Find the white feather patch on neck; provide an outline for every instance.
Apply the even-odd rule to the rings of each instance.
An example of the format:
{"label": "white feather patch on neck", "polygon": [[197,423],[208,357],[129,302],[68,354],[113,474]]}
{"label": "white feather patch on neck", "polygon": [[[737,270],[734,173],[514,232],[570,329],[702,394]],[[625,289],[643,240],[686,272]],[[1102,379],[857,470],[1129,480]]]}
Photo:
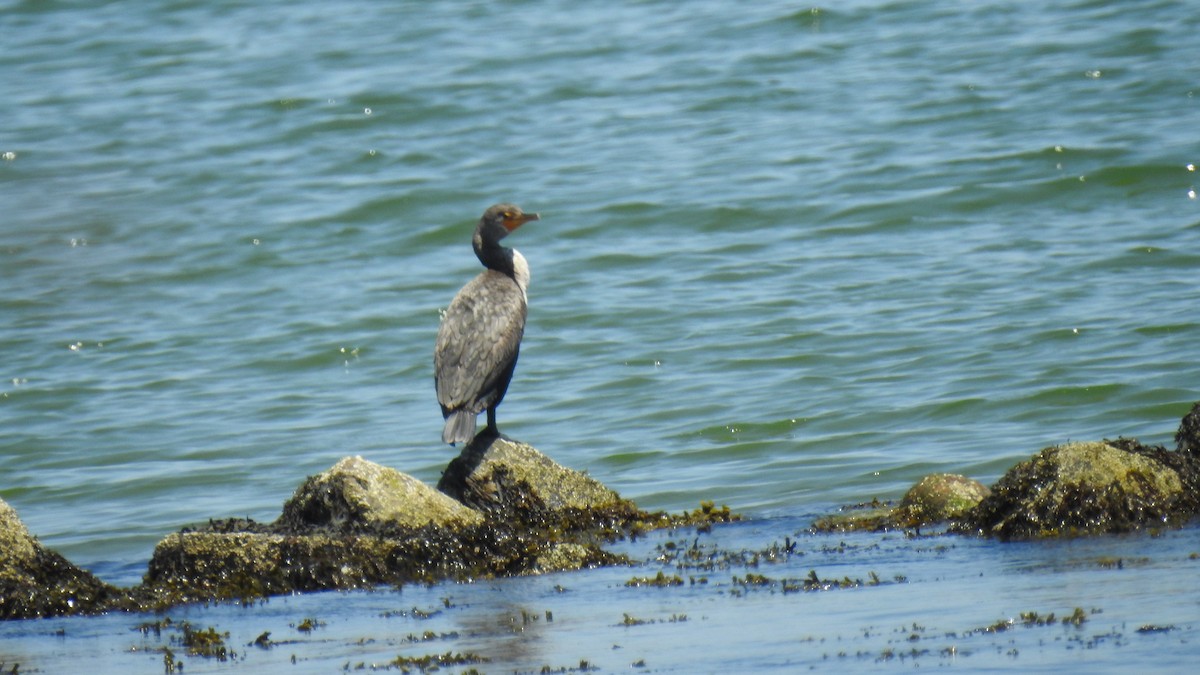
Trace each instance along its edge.
{"label": "white feather patch on neck", "polygon": [[527,302],[527,290],[531,277],[529,265],[523,256],[517,250],[512,249],[512,257],[514,273],[514,278],[521,290]]}

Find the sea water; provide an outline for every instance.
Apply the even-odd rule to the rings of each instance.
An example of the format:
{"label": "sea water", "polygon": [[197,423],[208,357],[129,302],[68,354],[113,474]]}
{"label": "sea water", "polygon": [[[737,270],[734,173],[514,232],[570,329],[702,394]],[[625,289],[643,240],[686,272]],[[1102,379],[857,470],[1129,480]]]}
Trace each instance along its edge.
{"label": "sea water", "polygon": [[[532,265],[529,319],[516,376],[499,414],[501,429],[651,509],[685,510],[715,499],[761,524],[755,547],[803,531],[804,519],[849,502],[895,498],[925,473],[948,471],[992,482],[1017,461],[1053,443],[1127,436],[1169,445],[1179,419],[1200,396],[1198,299],[1200,15],[1186,3],[838,3],[623,2],[593,7],[576,3],[0,2],[0,355],[0,493],[44,544],[115,584],[137,584],[156,541],[188,523],[235,515],[270,521],[301,480],[355,454],[434,483],[455,451],[440,444],[431,355],[440,310],[480,268],[468,246],[472,225],[491,202],[512,201],[543,216],[508,238]],[[1067,545],[1000,546],[953,540],[958,595],[936,630],[963,631],[1024,610],[1103,609],[1131,635],[1122,607],[1186,602],[1195,610],[1195,529],[1170,539],[1116,539],[1098,560],[1148,557],[1146,564],[1088,570],[1080,584],[1052,568],[1009,585],[1002,561],[1054,559]],[[491,669],[594,664],[623,669],[639,658],[608,660],[622,603],[601,611],[630,570],[595,572],[553,583],[593,590],[554,596],[557,631],[576,608],[600,626],[534,657],[493,660]],[[97,632],[117,639],[57,641],[43,622],[0,625],[0,660],[52,672],[38,654],[111,655],[113,671],[163,667],[122,652],[136,617],[66,620],[69,634]],[[671,645],[646,667],[702,670],[695,645],[712,643],[691,603],[731,607],[732,575],[652,611],[623,600],[653,619],[687,612],[691,622],[640,626]],[[909,584],[821,593],[819,614],[833,636],[883,624],[856,604],[895,603],[898,622],[925,604],[914,581],[942,575],[901,563]],[[253,632],[271,610],[301,615],[316,602],[350,621],[376,621],[388,595],[334,595],[275,601],[249,611],[211,610],[226,631]],[[790,668],[782,654],[818,631],[782,629],[813,607],[761,607],[749,651],[782,655],[752,666]],[[1196,648],[1194,627],[1167,611],[1145,619],[1177,628],[1127,639],[1155,641],[1140,663]],[[485,597],[546,592],[542,581],[489,584]],[[1116,670],[1127,652],[1097,650],[1101,666]],[[1020,648],[1019,666],[1061,663]],[[1145,598],[1115,601],[1118,577]],[[976,573],[1002,575],[996,585],[966,583]],[[354,652],[352,626],[337,650]]]}

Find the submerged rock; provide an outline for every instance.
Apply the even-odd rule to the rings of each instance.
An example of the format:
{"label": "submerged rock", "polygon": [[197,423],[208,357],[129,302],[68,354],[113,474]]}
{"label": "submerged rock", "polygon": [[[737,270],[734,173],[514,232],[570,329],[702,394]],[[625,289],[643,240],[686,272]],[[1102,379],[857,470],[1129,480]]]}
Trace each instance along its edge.
{"label": "submerged rock", "polygon": [[625,522],[640,515],[636,505],[594,479],[580,472],[559,465],[531,446],[511,439],[481,436],[465,447],[460,456],[451,461],[438,484],[438,489],[462,503],[495,518],[536,526],[549,525],[571,529],[587,529],[606,523]]}
{"label": "submerged rock", "polygon": [[811,529],[816,532],[885,531],[895,527],[892,515],[895,508],[894,502],[877,500],[841,507],[838,513],[823,516],[815,520],[811,525]]}
{"label": "submerged rock", "polygon": [[14,619],[94,613],[101,610],[120,596],[119,590],[101,581],[89,572],[73,565],[59,554],[42,546],[29,532],[12,507],[0,499],[0,619]]}
{"label": "submerged rock", "polygon": [[1138,451],[1143,448],[1134,441],[1126,448],[1116,447],[1120,443],[1104,442],[1071,443],[1048,448],[1012,468],[993,487],[992,494],[966,515],[958,529],[1007,540],[1090,534],[1125,532],[1148,526],[1176,523],[1195,514],[1194,495],[1188,495],[1181,474],[1153,452]]}

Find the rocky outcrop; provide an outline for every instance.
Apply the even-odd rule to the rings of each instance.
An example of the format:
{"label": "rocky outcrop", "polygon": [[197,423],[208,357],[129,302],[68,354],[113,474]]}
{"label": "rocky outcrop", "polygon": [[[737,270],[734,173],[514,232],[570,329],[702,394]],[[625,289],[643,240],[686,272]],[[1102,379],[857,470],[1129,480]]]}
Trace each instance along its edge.
{"label": "rocky outcrop", "polygon": [[210,521],[167,536],[156,546],[141,585],[124,590],[109,586],[36,543],[6,503],[0,506],[0,619],[120,610],[152,611],[183,603],[249,599],[298,592],[543,573],[628,562],[624,556],[607,552],[602,546],[618,538],[659,527],[694,526],[704,529],[739,517],[706,501],[696,512],[674,515],[641,512],[634,504],[585,474],[560,466],[530,446],[506,439],[482,438],[468,446],[446,471],[439,491],[406,474],[356,456],[344,458],[328,470],[303,481],[272,524],[237,518]]}
{"label": "rocky outcrop", "polygon": [[[156,546],[139,598],[143,605],[153,607],[198,600],[240,599],[314,590],[363,588],[407,583],[548,572],[621,562],[623,558],[604,552],[596,541],[582,538],[575,540],[529,524],[529,520],[495,516],[500,512],[472,508],[406,474],[358,457],[347,457],[327,471],[307,479],[284,505],[281,517],[266,525],[243,519],[219,520],[166,537]],[[520,457],[541,457],[542,475],[511,461],[493,476],[521,475],[521,481],[495,480],[494,488],[521,501],[502,503],[507,507],[542,508],[553,490],[545,482],[552,479],[560,485],[579,485],[592,480],[552,462],[525,445]],[[586,512],[588,501],[570,503]],[[616,503],[632,505],[608,491]]]}
{"label": "rocky outcrop", "polygon": [[1009,470],[992,489],[992,494],[966,515],[955,530],[1008,540],[1127,532],[1146,527],[1179,524],[1197,514],[1197,456],[1170,452],[1160,447],[1145,447],[1133,440],[1121,439],[1117,441],[1073,443],[1047,448]]}
{"label": "rocky outcrop", "polygon": [[155,609],[194,601],[239,600],[310,591],[362,589],[385,585],[398,586],[413,582],[429,583],[446,579],[468,579],[540,573],[623,562],[622,558],[589,544],[565,550],[556,542],[483,525],[456,532],[429,526],[406,532],[392,529],[385,535],[334,535],[319,533],[284,535],[249,527],[230,532],[216,531],[226,523],[216,521],[211,529],[174,534],[161,541],[155,549],[144,584],[134,591],[140,609]]}
{"label": "rocky outcrop", "polygon": [[104,583],[87,571],[77,567],[57,553],[42,546],[29,532],[10,505],[0,499],[0,619],[31,618],[91,613],[99,611],[119,597],[120,591]]}
{"label": "rocky outcrop", "polygon": [[929,475],[909,490],[898,507],[876,501],[843,508],[841,512],[818,519],[812,526],[815,531],[914,529],[945,522],[949,532],[981,535],[1005,540],[1122,533],[1150,527],[1177,526],[1200,515],[1200,403],[1196,403],[1182,419],[1174,438],[1178,448],[1172,452],[1161,446],[1146,446],[1133,439],[1065,444],[1048,448],[1011,468],[990,490],[972,479],[949,474]]}
{"label": "rocky outcrop", "polygon": [[284,506],[282,514],[272,529],[283,532],[313,532],[319,530],[347,534],[358,532],[381,533],[391,530],[410,530],[427,526],[454,530],[483,523],[483,515],[411,476],[356,456],[344,458],[327,471],[307,479]]}
{"label": "rocky outcrop", "polygon": [[634,503],[623,499],[614,491],[587,475],[559,465],[529,445],[508,439],[480,436],[450,463],[438,484],[438,489],[456,500],[493,518],[535,527],[548,525],[573,530],[589,529],[604,525],[617,525],[639,517],[640,513]]}
{"label": "rocky outcrop", "polygon": [[[706,501],[690,514],[645,513],[593,478],[557,464],[531,446],[509,439],[484,437],[468,445],[444,472],[437,491],[408,475],[358,457],[344,458],[327,471],[307,479],[284,505],[278,520],[264,524],[245,519],[216,520],[166,536],[156,547],[142,585],[127,590],[111,587],[37,543],[7,504],[0,500],[0,619],[66,615],[118,610],[155,610],[186,602],[257,598],[297,592],[552,572],[628,562],[602,548],[608,542],[655,528],[690,526],[703,531],[718,523],[739,520],[740,516]],[[1198,403],[1183,421],[1176,436],[1177,452],[1127,439],[1050,447],[1012,468],[990,491],[975,480],[951,474],[928,475],[911,488],[897,507],[876,500],[816,521],[814,531],[919,529],[937,524],[959,533],[980,534],[1005,540],[1120,532],[1180,523],[1200,513],[1200,407]]]}

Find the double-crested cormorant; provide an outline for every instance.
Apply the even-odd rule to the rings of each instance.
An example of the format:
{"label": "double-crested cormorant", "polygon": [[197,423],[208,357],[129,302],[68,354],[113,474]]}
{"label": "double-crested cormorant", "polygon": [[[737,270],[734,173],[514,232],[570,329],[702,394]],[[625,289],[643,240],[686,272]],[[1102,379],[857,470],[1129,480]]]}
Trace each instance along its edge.
{"label": "double-crested cormorant", "polygon": [[434,356],[436,392],[445,422],[442,438],[445,443],[470,442],[475,436],[476,416],[486,408],[489,434],[499,436],[494,412],[506,393],[516,365],[527,313],[526,291],[530,278],[529,266],[518,251],[500,245],[499,241],[526,222],[540,219],[537,214],[526,214],[513,204],[497,204],[487,209],[478,223],[472,239],[473,250],[486,269],[461,289],[448,307],[439,327]]}

